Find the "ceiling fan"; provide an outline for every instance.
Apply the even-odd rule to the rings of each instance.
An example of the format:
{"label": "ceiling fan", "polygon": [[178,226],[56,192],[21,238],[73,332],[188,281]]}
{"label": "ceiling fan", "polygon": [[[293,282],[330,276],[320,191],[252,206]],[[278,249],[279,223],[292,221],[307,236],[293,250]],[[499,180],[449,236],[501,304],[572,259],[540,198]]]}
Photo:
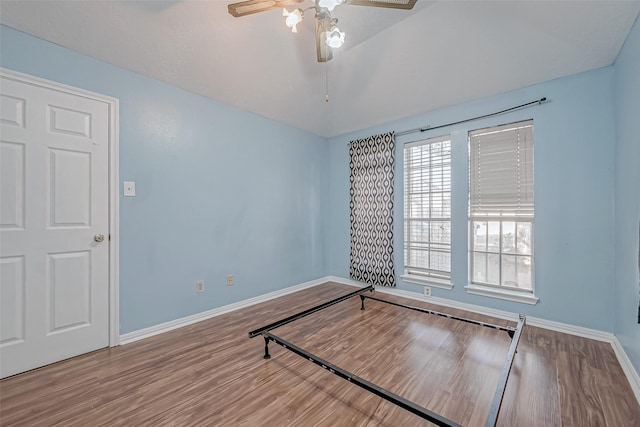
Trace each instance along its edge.
{"label": "ceiling fan", "polygon": [[345,34],[336,27],[337,19],[332,17],[331,13],[336,6],[344,4],[409,10],[413,8],[417,0],[314,0],[314,5],[305,9],[297,8],[290,12],[285,7],[298,6],[306,0],[249,0],[228,4],[228,12],[235,17],[240,17],[283,7],[283,15],[287,26],[291,28],[293,32],[297,32],[296,25],[300,22],[307,11],[313,11],[315,19],[315,34],[317,57],[318,62],[327,62],[333,58],[333,49],[341,46],[344,41]]}

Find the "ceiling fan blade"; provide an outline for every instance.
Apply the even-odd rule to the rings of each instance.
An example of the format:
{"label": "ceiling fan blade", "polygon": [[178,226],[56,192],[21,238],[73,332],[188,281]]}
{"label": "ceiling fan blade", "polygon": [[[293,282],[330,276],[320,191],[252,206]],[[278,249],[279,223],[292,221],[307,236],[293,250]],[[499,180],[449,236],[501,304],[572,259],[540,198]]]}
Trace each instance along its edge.
{"label": "ceiling fan blade", "polygon": [[318,62],[327,62],[333,58],[333,50],[326,42],[326,32],[330,31],[331,27],[331,16],[328,14],[318,14],[315,19],[316,35],[315,37],[316,41],[317,58]]}
{"label": "ceiling fan blade", "polygon": [[252,14],[266,11],[278,8],[282,8],[290,6],[294,6],[305,0],[249,0],[236,3],[228,4],[228,12],[235,17],[240,17]]}
{"label": "ceiling fan blade", "polygon": [[346,4],[375,7],[389,8],[409,10],[413,8],[417,0],[348,0],[344,3]]}

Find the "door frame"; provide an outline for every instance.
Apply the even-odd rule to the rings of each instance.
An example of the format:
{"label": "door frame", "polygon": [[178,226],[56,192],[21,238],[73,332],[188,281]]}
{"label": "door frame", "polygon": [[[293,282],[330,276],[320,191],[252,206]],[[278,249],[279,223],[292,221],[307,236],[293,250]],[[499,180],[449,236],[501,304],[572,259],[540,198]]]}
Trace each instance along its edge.
{"label": "door frame", "polygon": [[109,264],[108,268],[109,298],[109,347],[118,346],[120,341],[119,322],[119,100],[116,98],[49,80],[5,68],[0,66],[0,75],[5,78],[35,86],[66,93],[105,103],[108,107],[109,114],[108,159],[108,186],[109,210],[108,214],[109,230]]}

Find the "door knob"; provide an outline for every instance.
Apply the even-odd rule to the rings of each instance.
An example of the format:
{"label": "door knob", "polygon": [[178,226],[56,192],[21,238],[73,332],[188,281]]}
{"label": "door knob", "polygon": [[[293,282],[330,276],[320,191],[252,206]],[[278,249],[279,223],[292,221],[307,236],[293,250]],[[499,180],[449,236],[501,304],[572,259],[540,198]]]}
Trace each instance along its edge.
{"label": "door knob", "polygon": [[97,242],[100,242],[104,241],[105,236],[103,235],[105,234],[97,234],[94,236],[94,240]]}

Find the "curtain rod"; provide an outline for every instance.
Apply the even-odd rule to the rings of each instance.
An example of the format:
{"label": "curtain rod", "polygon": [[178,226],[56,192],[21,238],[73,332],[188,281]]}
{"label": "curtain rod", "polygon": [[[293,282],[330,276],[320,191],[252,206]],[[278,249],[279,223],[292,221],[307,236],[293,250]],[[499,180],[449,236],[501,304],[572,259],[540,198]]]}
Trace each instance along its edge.
{"label": "curtain rod", "polygon": [[423,132],[436,129],[450,126],[468,122],[498,115],[508,112],[526,107],[535,104],[539,105],[543,102],[547,101],[547,97],[543,97],[543,98],[523,104],[507,109],[492,113],[463,120],[459,121],[436,126],[429,126],[411,129],[395,133],[395,136],[400,136],[413,133],[419,132]]}

